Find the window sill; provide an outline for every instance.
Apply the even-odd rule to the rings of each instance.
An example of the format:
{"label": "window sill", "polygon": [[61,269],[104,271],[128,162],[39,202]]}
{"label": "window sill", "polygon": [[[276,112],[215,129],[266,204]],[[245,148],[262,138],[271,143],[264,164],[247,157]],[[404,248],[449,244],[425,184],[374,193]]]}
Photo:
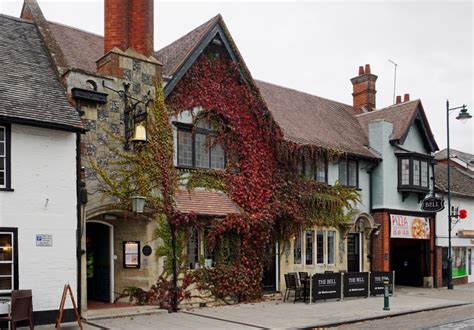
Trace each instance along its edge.
{"label": "window sill", "polygon": [[15,190],[11,188],[0,188],[0,191],[5,191],[12,192]]}
{"label": "window sill", "polygon": [[397,188],[399,192],[407,192],[424,193],[429,193],[430,189],[428,187],[410,186],[398,186],[398,188]]}

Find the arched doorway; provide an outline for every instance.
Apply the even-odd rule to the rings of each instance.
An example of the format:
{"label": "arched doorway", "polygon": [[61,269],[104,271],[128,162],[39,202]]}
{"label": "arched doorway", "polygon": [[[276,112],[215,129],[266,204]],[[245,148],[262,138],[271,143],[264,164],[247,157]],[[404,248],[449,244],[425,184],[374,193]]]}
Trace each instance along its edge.
{"label": "arched doorway", "polygon": [[113,302],[114,298],[113,293],[114,284],[113,245],[113,226],[105,222],[94,220],[87,221],[86,234],[86,240],[87,296],[89,302],[93,301],[102,302]]}

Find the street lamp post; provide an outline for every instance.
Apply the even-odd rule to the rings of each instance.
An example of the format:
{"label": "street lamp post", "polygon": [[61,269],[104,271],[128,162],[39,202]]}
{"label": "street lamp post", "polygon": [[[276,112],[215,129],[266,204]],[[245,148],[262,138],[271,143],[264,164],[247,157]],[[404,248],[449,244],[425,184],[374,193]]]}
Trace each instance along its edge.
{"label": "street lamp post", "polygon": [[466,105],[461,105],[463,106],[453,108],[449,108],[449,100],[447,100],[446,103],[447,132],[447,174],[448,196],[448,281],[447,285],[448,289],[453,289],[452,266],[452,253],[451,242],[452,220],[453,216],[451,209],[451,196],[450,173],[450,145],[449,122],[449,116],[452,111],[456,110],[461,109],[456,119],[464,122],[473,117],[467,111]]}

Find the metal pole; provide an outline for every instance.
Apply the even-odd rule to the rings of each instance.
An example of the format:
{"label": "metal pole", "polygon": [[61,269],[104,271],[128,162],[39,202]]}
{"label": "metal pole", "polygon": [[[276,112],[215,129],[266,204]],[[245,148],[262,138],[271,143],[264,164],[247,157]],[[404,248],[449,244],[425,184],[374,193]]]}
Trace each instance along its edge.
{"label": "metal pole", "polygon": [[396,80],[397,66],[398,64],[393,61],[389,59],[388,61],[392,63],[393,65],[394,63],[394,79],[393,96],[393,104],[395,104],[396,98],[395,93],[396,95]]}
{"label": "metal pole", "polygon": [[448,200],[448,278],[447,289],[453,289],[452,265],[451,230],[452,230],[451,215],[451,198],[450,175],[450,144],[449,121],[449,102],[447,99],[446,103],[446,107],[447,129],[447,170]]}
{"label": "metal pole", "polygon": [[177,284],[176,253],[176,238],[175,225],[170,221],[171,238],[172,250],[172,277],[173,275],[172,282],[172,297],[171,308],[170,312],[177,312],[178,309],[177,304],[178,306],[177,297]]}

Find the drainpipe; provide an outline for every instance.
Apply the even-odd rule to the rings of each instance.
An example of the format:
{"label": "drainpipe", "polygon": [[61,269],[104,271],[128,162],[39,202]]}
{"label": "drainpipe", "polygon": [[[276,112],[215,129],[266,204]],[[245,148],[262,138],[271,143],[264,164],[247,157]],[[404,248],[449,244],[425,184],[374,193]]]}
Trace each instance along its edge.
{"label": "drainpipe", "polygon": [[76,240],[76,247],[77,269],[77,303],[79,315],[81,315],[81,253],[81,247],[82,225],[81,198],[81,190],[83,189],[81,186],[81,157],[80,142],[81,138],[80,133],[76,133],[76,178],[77,200],[77,217]]}

